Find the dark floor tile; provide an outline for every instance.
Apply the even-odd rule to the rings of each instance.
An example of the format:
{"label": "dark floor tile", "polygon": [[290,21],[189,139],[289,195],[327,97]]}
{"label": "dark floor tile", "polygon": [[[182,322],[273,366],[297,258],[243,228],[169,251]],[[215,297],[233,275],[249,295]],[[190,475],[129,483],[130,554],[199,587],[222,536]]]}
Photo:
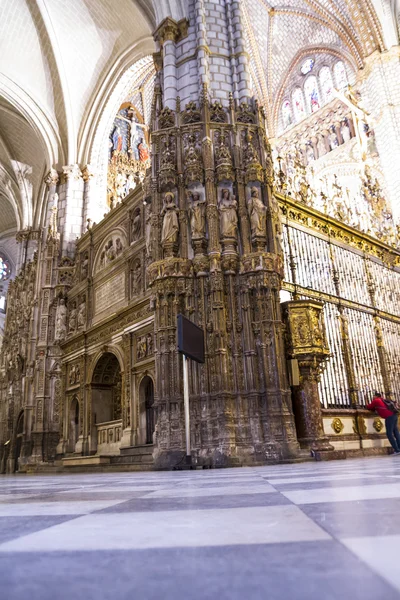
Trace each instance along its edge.
{"label": "dark floor tile", "polygon": [[400,534],[400,503],[398,498],[389,499],[369,500],[301,505],[303,512],[334,537],[354,537],[380,535],[389,535]]}
{"label": "dark floor tile", "polygon": [[136,597],[145,600],[259,600],[398,600],[399,596],[394,590],[337,541],[273,545],[177,549],[143,551],[40,554],[17,554],[0,557],[1,588],[5,598],[16,600],[69,600],[74,597],[89,600],[131,600]]}
{"label": "dark floor tile", "polygon": [[[35,516],[13,517],[0,517],[0,543],[2,543],[54,526],[77,517],[75,516]],[[0,598],[1,596],[1,575],[0,577]]]}
{"label": "dark floor tile", "polygon": [[219,509],[247,507],[254,507],[290,504],[292,503],[279,493],[272,493],[263,494],[241,494],[229,496],[221,496],[162,498],[138,498],[95,512],[106,513],[137,512],[169,511],[186,510]]}

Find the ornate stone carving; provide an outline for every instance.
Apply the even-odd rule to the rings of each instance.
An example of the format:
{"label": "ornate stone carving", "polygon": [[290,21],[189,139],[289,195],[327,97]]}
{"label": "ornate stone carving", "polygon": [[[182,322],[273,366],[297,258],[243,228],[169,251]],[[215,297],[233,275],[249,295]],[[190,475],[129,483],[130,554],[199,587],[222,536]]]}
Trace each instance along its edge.
{"label": "ornate stone carving", "polygon": [[131,226],[131,238],[132,242],[135,242],[140,238],[141,234],[141,213],[140,208],[136,208],[133,214],[133,216]]}
{"label": "ornate stone carving", "polygon": [[221,192],[221,197],[219,202],[220,224],[221,238],[232,238],[236,240],[238,229],[237,202],[228,189],[223,189]]}
{"label": "ornate stone carving", "polygon": [[196,103],[193,101],[191,101],[186,104],[184,111],[181,114],[182,122],[185,124],[198,123],[201,119],[201,115],[200,111],[197,107]]}
{"label": "ornate stone carving", "polygon": [[191,133],[184,137],[184,145],[185,149],[184,154],[185,182],[187,186],[193,183],[200,182],[202,183],[204,179],[203,167],[202,162],[201,152],[197,145],[197,138],[196,133]]}
{"label": "ornate stone carving", "polygon": [[85,327],[86,323],[86,298],[87,297],[83,296],[80,301],[78,313],[77,318],[77,325],[78,329]]}
{"label": "ornate stone carving", "polygon": [[171,136],[165,136],[161,141],[161,149],[160,164],[159,181],[160,189],[166,189],[169,187],[174,187],[176,183],[176,162],[175,139]]}
{"label": "ornate stone carving", "polygon": [[164,107],[160,112],[158,116],[158,120],[160,129],[165,129],[169,128],[174,127],[175,123],[175,113],[168,107]]}
{"label": "ornate stone carving", "polygon": [[373,422],[373,426],[375,430],[379,433],[381,432],[383,428],[383,424],[382,420],[378,417],[375,417]]}
{"label": "ornate stone carving", "polygon": [[248,201],[248,208],[249,212],[250,222],[251,231],[253,238],[266,238],[266,231],[267,211],[266,207],[262,201],[259,196],[259,191],[257,187],[251,187],[251,195]]}
{"label": "ornate stone carving", "polygon": [[244,139],[244,152],[243,154],[245,170],[245,175],[246,183],[258,181],[263,182],[264,177],[262,168],[258,152],[255,146],[255,140],[253,135],[249,130],[243,135]]}
{"label": "ornate stone carving", "polygon": [[76,303],[74,300],[71,304],[69,311],[68,328],[68,333],[72,333],[76,331],[77,325],[77,312]]}
{"label": "ornate stone carving", "polygon": [[150,332],[137,338],[136,351],[136,357],[138,361],[145,359],[153,354],[153,336]]}
{"label": "ornate stone carving", "polygon": [[161,242],[167,257],[171,256],[178,241],[179,229],[178,210],[175,199],[175,195],[171,192],[167,192],[164,197],[164,202],[161,214],[163,218],[161,237]]}
{"label": "ornate stone carving", "polygon": [[65,339],[67,331],[67,309],[65,299],[61,297],[58,302],[56,313],[55,326],[55,334],[54,339],[56,343],[63,341]]}
{"label": "ornate stone carving", "polygon": [[216,134],[215,159],[215,164],[217,179],[218,182],[226,180],[234,180],[234,173],[232,157],[227,140],[227,136],[223,130],[219,130]]}
{"label": "ornate stone carving", "polygon": [[201,239],[205,237],[205,230],[206,226],[205,215],[205,199],[201,199],[200,192],[189,192],[188,197],[190,199],[191,203],[189,207],[190,224],[192,239],[193,240]]}
{"label": "ornate stone carving", "polygon": [[255,123],[256,118],[254,112],[247,102],[242,102],[239,106],[237,113],[237,117],[236,118],[237,122],[244,123],[248,124]]}
{"label": "ornate stone carving", "polygon": [[217,101],[216,101],[210,104],[210,119],[212,122],[219,123],[226,123],[227,121],[227,114],[221,102]]}

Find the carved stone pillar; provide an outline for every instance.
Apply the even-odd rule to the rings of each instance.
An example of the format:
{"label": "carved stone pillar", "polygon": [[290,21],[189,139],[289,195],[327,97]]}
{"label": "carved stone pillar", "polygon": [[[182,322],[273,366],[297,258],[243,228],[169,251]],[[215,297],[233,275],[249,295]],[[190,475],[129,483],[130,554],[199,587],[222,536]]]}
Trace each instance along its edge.
{"label": "carved stone pillar", "polygon": [[295,389],[293,402],[298,438],[301,447],[309,449],[314,453],[335,450],[330,444],[324,432],[318,385],[324,362],[329,356],[329,350],[326,339],[323,318],[323,303],[311,300],[298,300],[285,303],[283,309],[287,333],[287,347],[288,357],[298,361],[300,376],[300,385]]}

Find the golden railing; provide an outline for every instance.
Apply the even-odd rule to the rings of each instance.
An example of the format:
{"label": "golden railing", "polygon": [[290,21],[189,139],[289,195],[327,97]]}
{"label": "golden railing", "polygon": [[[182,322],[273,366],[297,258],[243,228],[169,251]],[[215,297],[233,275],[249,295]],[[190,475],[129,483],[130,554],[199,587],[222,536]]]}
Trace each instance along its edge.
{"label": "golden railing", "polygon": [[321,377],[320,388],[322,402],[325,407],[345,408],[357,404],[367,404],[375,390],[390,394],[400,402],[400,385],[398,375],[400,360],[400,252],[315,210],[299,204],[290,198],[278,195],[283,225],[283,243],[285,258],[285,276],[284,287],[294,299],[313,298],[325,302],[324,313],[331,356]]}

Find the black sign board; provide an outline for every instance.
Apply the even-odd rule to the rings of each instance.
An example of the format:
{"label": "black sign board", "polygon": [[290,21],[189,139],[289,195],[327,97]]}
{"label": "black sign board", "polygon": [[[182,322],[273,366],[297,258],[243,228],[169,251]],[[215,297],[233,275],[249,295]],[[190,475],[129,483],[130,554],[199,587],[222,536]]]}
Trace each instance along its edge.
{"label": "black sign board", "polygon": [[204,333],[202,329],[180,314],[177,315],[178,338],[178,351],[182,353],[186,356],[200,363],[205,363],[204,348]]}

